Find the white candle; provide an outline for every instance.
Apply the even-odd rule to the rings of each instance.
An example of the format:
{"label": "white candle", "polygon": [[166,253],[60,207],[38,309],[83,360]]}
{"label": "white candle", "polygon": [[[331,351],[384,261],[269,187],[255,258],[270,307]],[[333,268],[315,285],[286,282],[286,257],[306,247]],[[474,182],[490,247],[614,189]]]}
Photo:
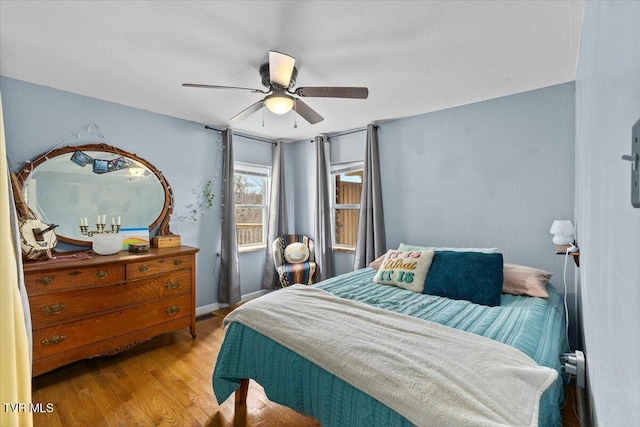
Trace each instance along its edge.
{"label": "white candle", "polygon": [[119,215],[117,218],[117,225],[121,225],[121,218]]}
{"label": "white candle", "polygon": [[85,225],[83,224],[83,220],[81,216],[80,219],[80,226],[81,226]]}
{"label": "white candle", "polygon": [[87,226],[88,226],[88,221],[87,217],[84,217],[84,225]]}
{"label": "white candle", "polygon": [[112,219],[111,224],[114,225],[115,225],[115,220],[113,216],[112,215]]}
{"label": "white candle", "polygon": [[99,214],[97,217],[96,224],[100,224],[101,222],[101,218]]}
{"label": "white candle", "polygon": [[102,222],[100,223],[105,224],[106,224],[106,215],[103,214],[102,217]]}

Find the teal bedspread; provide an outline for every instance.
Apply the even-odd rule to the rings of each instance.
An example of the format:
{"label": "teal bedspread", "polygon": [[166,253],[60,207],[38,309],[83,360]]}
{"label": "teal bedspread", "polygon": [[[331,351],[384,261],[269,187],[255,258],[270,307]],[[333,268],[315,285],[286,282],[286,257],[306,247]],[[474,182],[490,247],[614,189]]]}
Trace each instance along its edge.
{"label": "teal bedspread", "polygon": [[[241,378],[252,378],[263,387],[269,399],[314,417],[325,427],[364,426],[412,426],[406,419],[379,402],[300,356],[251,329],[235,322],[228,327],[213,373],[213,388],[218,402],[222,403],[237,389]],[[500,306],[492,307],[477,305],[470,302],[414,293],[403,289],[373,283],[374,270],[367,268],[333,278],[314,285],[336,295],[473,333],[510,345],[522,351],[540,364],[560,371],[559,355],[568,349],[565,337],[565,325],[564,308],[560,296],[549,286],[549,299],[502,294]],[[539,426],[561,426],[559,406],[563,398],[563,386],[560,374],[558,381],[543,394],[540,406]]]}

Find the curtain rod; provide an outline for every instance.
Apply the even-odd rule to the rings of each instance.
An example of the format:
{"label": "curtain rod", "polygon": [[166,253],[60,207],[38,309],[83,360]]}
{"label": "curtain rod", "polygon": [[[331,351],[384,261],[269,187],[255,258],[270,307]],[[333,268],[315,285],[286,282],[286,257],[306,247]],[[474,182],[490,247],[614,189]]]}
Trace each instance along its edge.
{"label": "curtain rod", "polygon": [[[274,142],[274,141],[262,138],[249,135],[237,132],[234,131],[233,134],[244,138],[254,140],[271,144],[277,144],[277,141]],[[212,130],[220,132],[222,132],[225,130],[213,127],[206,125],[205,124],[205,129]]]}
{"label": "curtain rod", "polygon": [[[271,144],[277,144],[279,141],[274,141],[258,137],[245,134],[238,132],[234,132],[234,134],[241,137]],[[328,135],[328,139],[344,136],[355,133],[366,131],[368,129],[366,127],[353,130],[340,133],[332,134]],[[225,130],[205,125],[205,129],[212,130],[219,132],[223,132]],[[374,124],[374,128],[378,128],[378,124]],[[310,141],[313,142],[313,140]]]}
{"label": "curtain rod", "polygon": [[337,137],[345,136],[351,134],[358,133],[364,131],[366,131],[366,128],[360,128],[362,129],[358,129],[344,132],[340,133],[332,134],[328,135],[328,137],[329,139]]}
{"label": "curtain rod", "polygon": [[[328,137],[330,139],[334,137],[338,137],[347,135],[360,132],[366,131],[367,129],[365,126],[364,128],[360,128],[349,131],[347,131],[340,133],[333,134],[329,134]],[[378,124],[374,124],[374,128],[378,128]]]}

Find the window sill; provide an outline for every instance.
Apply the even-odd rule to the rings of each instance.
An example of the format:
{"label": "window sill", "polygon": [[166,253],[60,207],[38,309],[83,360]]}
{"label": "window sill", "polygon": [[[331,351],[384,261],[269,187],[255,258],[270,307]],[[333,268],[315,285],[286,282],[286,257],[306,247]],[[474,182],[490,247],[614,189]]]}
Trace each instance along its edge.
{"label": "window sill", "polygon": [[355,254],[355,247],[343,246],[333,246],[332,250],[334,251],[332,252],[351,253]]}
{"label": "window sill", "polygon": [[238,252],[241,253],[245,253],[259,251],[267,249],[265,244],[261,244],[259,245],[250,245],[239,247],[238,248]]}

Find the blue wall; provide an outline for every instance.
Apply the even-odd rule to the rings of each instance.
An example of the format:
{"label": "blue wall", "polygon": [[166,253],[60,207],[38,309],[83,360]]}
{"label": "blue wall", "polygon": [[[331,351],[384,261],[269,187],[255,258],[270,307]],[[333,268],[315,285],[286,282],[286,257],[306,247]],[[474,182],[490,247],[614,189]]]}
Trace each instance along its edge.
{"label": "blue wall", "polygon": [[503,252],[505,261],[541,268],[556,273],[555,286],[562,285],[562,257],[556,256],[549,229],[554,219],[573,219],[574,187],[574,84],[569,83],[382,124],[379,128],[380,158],[388,247],[396,247],[401,242],[434,246],[479,247],[497,247]]}
{"label": "blue wall", "polygon": [[[220,237],[221,140],[219,132],[207,130],[200,124],[8,78],[0,77],[8,156],[12,170],[17,170],[27,161],[51,149],[92,122],[96,123],[109,144],[138,155],[156,166],[164,175],[172,187],[175,201],[174,218],[188,216],[190,210],[187,206],[197,200],[194,192],[209,180],[213,182],[215,196],[213,208],[206,210],[198,221],[171,221],[172,231],[181,235],[183,244],[200,248],[197,258],[197,287],[196,306],[201,307],[218,303],[218,285]],[[255,268],[256,263],[264,263],[264,251],[240,255],[242,295],[260,290],[262,281],[262,269]],[[239,161],[271,165],[271,145],[235,136],[234,151]],[[91,127],[90,131],[68,141],[63,145],[79,145],[103,141]]]}
{"label": "blue wall", "polygon": [[594,425],[609,426],[640,426],[640,280],[640,209],[633,209],[630,200],[630,163],[620,159],[623,154],[631,154],[631,128],[640,118],[640,2],[586,2],[576,81],[576,215],[581,255],[580,275],[583,325],[588,384],[592,403]]}
{"label": "blue wall", "polygon": [[315,193],[316,188],[315,179],[315,173],[316,169],[315,164],[316,148],[315,143],[308,140],[288,144],[288,149],[285,153],[285,174],[290,190],[287,196],[288,216],[290,223],[293,219],[293,229],[288,230],[293,233],[304,234],[310,236],[314,236],[314,225]]}

